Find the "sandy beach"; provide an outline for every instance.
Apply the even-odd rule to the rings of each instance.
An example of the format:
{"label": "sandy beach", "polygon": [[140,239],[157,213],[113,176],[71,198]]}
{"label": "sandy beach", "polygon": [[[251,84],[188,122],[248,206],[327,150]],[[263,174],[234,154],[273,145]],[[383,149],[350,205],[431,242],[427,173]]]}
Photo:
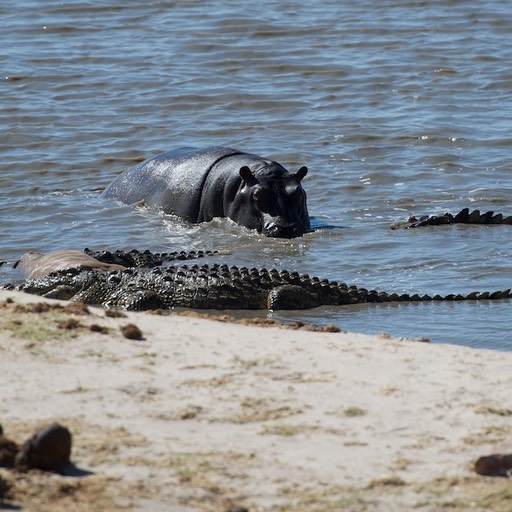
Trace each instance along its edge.
{"label": "sandy beach", "polygon": [[[126,313],[109,317],[104,310],[0,290],[0,378],[2,385],[0,421],[6,436],[21,444],[36,428],[57,421],[73,433],[72,468],[66,476],[34,471],[23,474],[0,468],[0,477],[10,488],[0,508],[50,511],[122,510],[255,512],[260,511],[346,511],[445,510],[512,511],[512,484],[507,478],[483,477],[473,471],[474,461],[483,454],[512,452],[512,354],[393,338],[384,333],[374,336],[340,332],[313,332],[307,329],[237,323],[177,314]],[[128,339],[121,329],[130,323],[140,328],[142,339]]]}

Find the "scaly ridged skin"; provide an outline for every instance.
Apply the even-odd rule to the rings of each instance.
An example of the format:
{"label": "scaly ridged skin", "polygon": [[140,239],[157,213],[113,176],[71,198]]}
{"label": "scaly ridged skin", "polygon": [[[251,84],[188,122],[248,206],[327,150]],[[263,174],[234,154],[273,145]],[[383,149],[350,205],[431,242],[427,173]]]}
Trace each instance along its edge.
{"label": "scaly ridged skin", "polygon": [[200,258],[215,254],[219,251],[179,251],[159,253],[154,253],[147,250],[143,251],[139,251],[135,249],[129,251],[117,250],[113,252],[109,251],[95,251],[85,248],[84,253],[104,263],[115,264],[122,265],[126,267],[142,267],[151,268],[162,265],[165,262],[194,259]]}
{"label": "scaly ridged skin", "polygon": [[427,226],[434,226],[459,223],[468,224],[512,224],[512,216],[505,216],[501,213],[495,214],[491,211],[481,214],[479,210],[475,210],[470,213],[467,207],[455,215],[448,213],[436,216],[423,216],[419,218],[412,216],[407,221],[398,223],[391,225],[391,229],[398,229],[402,228],[406,229]]}
{"label": "scaly ridged skin", "polygon": [[380,292],[298,274],[294,272],[216,265],[158,267],[151,269],[132,268],[120,271],[96,271],[84,269],[74,269],[55,272],[39,279],[25,281],[14,289],[51,298],[80,301],[89,304],[129,310],[166,309],[177,307],[204,309],[306,309],[324,305],[339,305],[372,302],[500,299],[511,297],[510,290],[491,293],[472,293],[468,295],[425,296]]}

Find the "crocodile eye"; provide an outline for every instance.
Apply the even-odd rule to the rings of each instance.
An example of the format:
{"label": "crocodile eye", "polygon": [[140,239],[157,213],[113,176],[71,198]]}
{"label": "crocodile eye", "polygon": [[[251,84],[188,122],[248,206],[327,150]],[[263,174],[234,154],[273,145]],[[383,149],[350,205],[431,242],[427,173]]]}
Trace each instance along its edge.
{"label": "crocodile eye", "polygon": [[107,282],[112,285],[116,285],[120,283],[121,282],[121,278],[120,276],[115,274],[108,275]]}

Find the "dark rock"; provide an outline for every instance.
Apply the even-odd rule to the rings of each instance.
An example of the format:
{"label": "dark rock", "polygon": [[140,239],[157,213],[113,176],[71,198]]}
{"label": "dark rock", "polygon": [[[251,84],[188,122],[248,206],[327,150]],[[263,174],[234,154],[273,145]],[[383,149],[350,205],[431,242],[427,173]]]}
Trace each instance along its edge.
{"label": "dark rock", "polygon": [[140,329],[134,324],[131,324],[131,323],[124,326],[120,327],[121,332],[125,338],[130,339],[137,340],[141,340],[143,339],[143,335]]}
{"label": "dark rock", "polygon": [[507,476],[512,469],[512,453],[508,454],[493,454],[481,457],[475,462],[474,469],[477,474],[489,476]]}
{"label": "dark rock", "polygon": [[15,466],[20,470],[37,469],[60,472],[70,464],[72,437],[71,433],[67,428],[55,423],[40,429],[24,443],[16,458]]}

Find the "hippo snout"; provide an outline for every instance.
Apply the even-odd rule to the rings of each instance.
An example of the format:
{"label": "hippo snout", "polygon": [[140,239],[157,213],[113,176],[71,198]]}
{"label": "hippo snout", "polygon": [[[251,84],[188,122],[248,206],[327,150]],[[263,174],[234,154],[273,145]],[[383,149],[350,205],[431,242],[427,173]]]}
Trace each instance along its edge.
{"label": "hippo snout", "polygon": [[278,238],[294,238],[302,236],[305,232],[305,230],[300,228],[298,225],[292,224],[283,225],[281,224],[270,224],[265,226],[264,226],[262,231],[265,236],[273,237]]}

